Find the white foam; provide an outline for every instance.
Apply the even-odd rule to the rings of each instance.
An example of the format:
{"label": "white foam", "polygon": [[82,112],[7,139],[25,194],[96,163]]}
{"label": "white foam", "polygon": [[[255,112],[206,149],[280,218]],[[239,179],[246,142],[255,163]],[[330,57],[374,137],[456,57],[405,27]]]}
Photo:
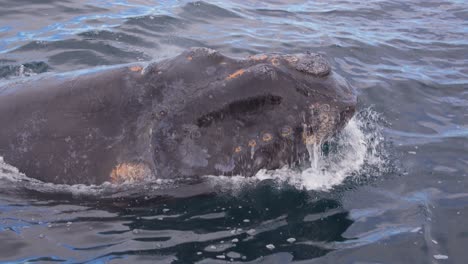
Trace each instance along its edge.
{"label": "white foam", "polygon": [[18,168],[15,167],[5,162],[3,157],[1,155],[0,158],[0,179],[3,179],[13,181],[18,181],[18,180],[26,178],[27,177],[23,174],[19,172]]}

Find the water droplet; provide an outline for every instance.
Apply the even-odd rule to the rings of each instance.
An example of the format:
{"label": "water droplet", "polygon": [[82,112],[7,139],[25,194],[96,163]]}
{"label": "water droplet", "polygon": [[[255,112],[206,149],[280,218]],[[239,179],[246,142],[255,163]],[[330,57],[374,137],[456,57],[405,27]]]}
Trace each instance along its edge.
{"label": "water droplet", "polygon": [[306,144],[306,148],[307,148],[309,154],[309,158],[311,163],[311,167],[316,170],[318,170],[318,166],[320,157],[320,150],[319,152],[320,145],[314,142],[313,144]]}
{"label": "water droplet", "polygon": [[433,257],[438,260],[444,260],[448,259],[448,256],[447,255],[437,254],[438,255],[434,255]]}
{"label": "water droplet", "polygon": [[267,246],[266,244],[266,248],[270,250],[276,249],[274,248],[276,247],[272,244],[268,244]]}
{"label": "water droplet", "polygon": [[246,232],[250,235],[252,235],[257,231],[254,229],[250,229]]}
{"label": "water droplet", "polygon": [[227,257],[231,258],[231,261],[234,259],[240,258],[241,256],[242,255],[238,253],[233,251],[231,251],[227,253]]}

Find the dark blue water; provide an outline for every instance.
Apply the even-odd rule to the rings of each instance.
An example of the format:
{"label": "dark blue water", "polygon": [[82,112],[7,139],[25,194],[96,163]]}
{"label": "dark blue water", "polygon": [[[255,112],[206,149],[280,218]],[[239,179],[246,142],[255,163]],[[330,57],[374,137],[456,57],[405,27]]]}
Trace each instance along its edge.
{"label": "dark blue water", "polygon": [[459,0],[401,1],[304,1],[296,0],[191,2],[187,1],[108,1],[0,0],[0,82],[30,77],[31,75],[57,73],[108,65],[160,59],[173,56],[192,45],[209,47],[231,56],[273,52],[290,53],[312,51],[326,54],[336,71],[358,90],[360,112],[335,142],[342,154],[319,162],[327,171],[305,169],[302,173],[283,170],[261,173],[250,179],[210,177],[208,185],[160,181],[152,185],[61,186],[36,182],[0,161],[0,261],[7,263],[37,262],[42,263],[216,263],[229,262],[270,263],[468,263],[468,219],[468,3]]}

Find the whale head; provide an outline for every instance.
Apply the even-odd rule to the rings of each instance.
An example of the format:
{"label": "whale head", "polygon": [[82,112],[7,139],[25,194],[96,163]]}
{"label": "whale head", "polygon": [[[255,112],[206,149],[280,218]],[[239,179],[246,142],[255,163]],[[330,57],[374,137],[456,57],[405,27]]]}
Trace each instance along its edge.
{"label": "whale head", "polygon": [[148,81],[154,83],[154,101],[151,110],[156,117],[154,124],[151,144],[156,175],[163,177],[170,175],[188,176],[199,175],[254,175],[259,169],[273,169],[288,165],[295,165],[307,152],[307,145],[323,143],[343,128],[354,114],[356,105],[356,94],[343,78],[333,72],[329,63],[324,56],[313,53],[285,54],[262,54],[239,59],[226,56],[214,50],[205,48],[192,48],[173,58],[147,67],[144,74],[148,75]]}

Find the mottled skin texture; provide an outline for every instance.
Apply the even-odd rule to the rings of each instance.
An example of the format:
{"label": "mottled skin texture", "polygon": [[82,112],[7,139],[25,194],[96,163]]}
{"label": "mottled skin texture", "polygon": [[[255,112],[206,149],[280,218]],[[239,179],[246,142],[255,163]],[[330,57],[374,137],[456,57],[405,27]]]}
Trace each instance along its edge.
{"label": "mottled skin texture", "polygon": [[173,58],[148,65],[128,65],[90,72],[45,76],[14,83],[7,83],[0,87],[0,156],[30,177],[48,182],[72,184],[97,184],[107,181],[119,182],[144,180],[152,177],[163,178],[185,176],[216,175],[253,175],[261,168],[272,169],[288,164],[293,165],[307,154],[305,144],[323,142],[344,126],[354,113],[356,102],[354,91],[341,79],[332,72],[328,63],[322,56],[315,54],[296,54],[288,55],[268,54],[235,59],[206,48],[193,48]]}

